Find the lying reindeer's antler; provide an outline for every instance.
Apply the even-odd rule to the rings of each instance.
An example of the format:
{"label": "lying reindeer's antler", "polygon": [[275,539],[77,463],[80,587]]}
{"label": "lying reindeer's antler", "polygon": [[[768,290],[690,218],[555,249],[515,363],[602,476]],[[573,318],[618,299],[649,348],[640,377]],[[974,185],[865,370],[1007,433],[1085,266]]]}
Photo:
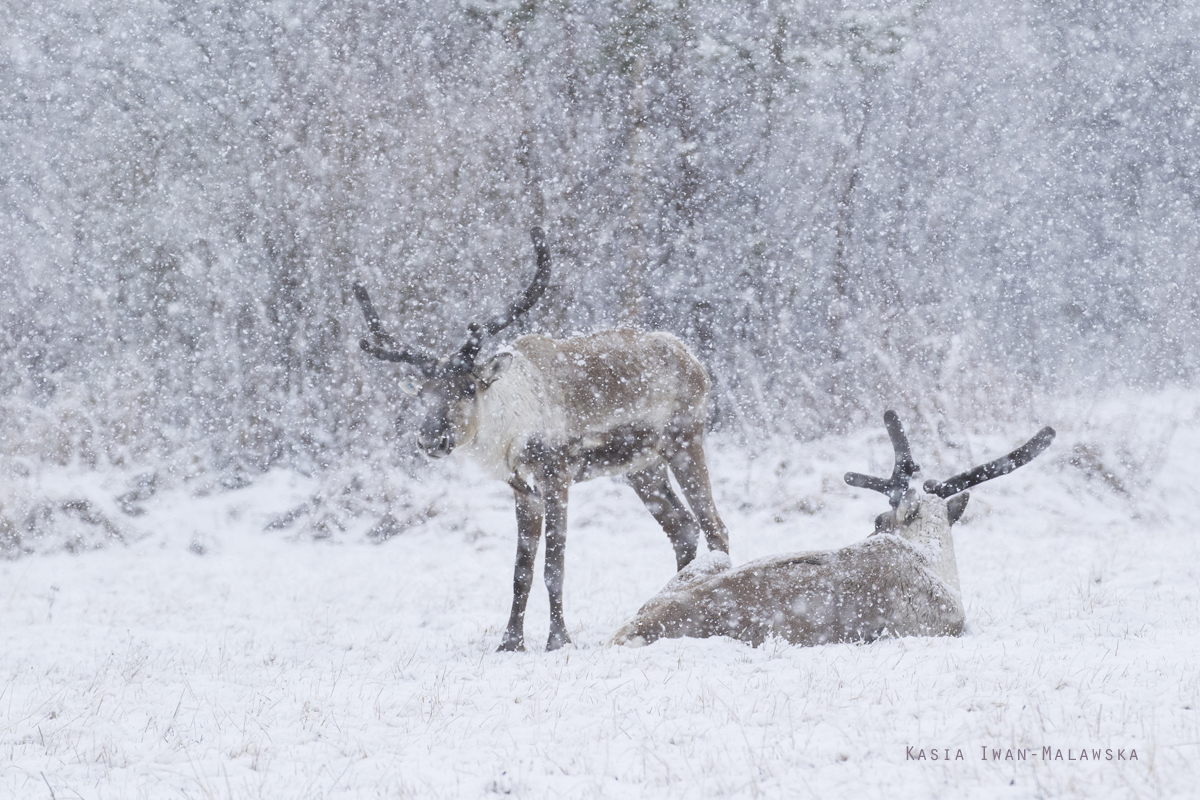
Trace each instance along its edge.
{"label": "lying reindeer's antler", "polygon": [[1048,448],[1057,433],[1052,427],[1046,426],[1021,447],[1002,457],[941,482],[931,479],[925,482],[923,487],[926,492],[947,499],[980,483],[1006,474],[1028,463]]}
{"label": "lying reindeer's antler", "polygon": [[366,339],[360,339],[360,349],[382,360],[413,364],[427,377],[431,377],[437,365],[436,357],[420,349],[399,345],[383,328],[379,317],[370,299],[366,288],[360,283],[354,283],[353,288],[354,296],[361,306],[370,331],[375,340],[374,346]]}
{"label": "lying reindeer's antler", "polygon": [[543,230],[535,225],[530,232],[536,254],[537,268],[534,278],[521,297],[507,309],[484,324],[474,322],[470,324],[468,339],[451,361],[467,369],[471,367],[481,348],[484,337],[493,335],[506,327],[528,311],[543,295],[549,283],[551,262],[549,249],[546,245]]}
{"label": "lying reindeer's antler", "polygon": [[851,486],[878,491],[888,496],[891,507],[896,508],[908,487],[910,478],[919,471],[920,467],[913,461],[910,446],[899,419],[895,411],[890,410],[885,412],[884,419],[895,453],[895,465],[890,480],[849,471],[844,477],[845,482]]}

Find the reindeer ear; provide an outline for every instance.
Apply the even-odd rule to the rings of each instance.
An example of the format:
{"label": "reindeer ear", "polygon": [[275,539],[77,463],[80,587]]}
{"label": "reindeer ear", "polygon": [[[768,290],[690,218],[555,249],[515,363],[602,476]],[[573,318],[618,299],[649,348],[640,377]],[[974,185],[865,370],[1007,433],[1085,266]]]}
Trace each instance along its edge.
{"label": "reindeer ear", "polygon": [[475,370],[475,376],[482,388],[487,388],[507,370],[511,364],[513,357],[511,353],[501,352],[494,357],[483,366]]}
{"label": "reindeer ear", "polygon": [[969,493],[966,492],[953,496],[947,503],[947,506],[950,526],[956,524],[963,514],[969,500]]}

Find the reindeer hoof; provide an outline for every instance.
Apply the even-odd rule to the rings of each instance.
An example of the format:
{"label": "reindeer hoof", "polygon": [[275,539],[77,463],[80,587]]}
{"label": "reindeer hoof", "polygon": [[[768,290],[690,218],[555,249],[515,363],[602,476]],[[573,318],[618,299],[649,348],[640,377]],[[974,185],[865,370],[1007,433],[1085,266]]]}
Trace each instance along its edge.
{"label": "reindeer hoof", "polygon": [[557,634],[551,633],[548,639],[546,647],[547,652],[558,650],[567,645],[572,643],[570,637],[564,632]]}
{"label": "reindeer hoof", "polygon": [[510,639],[506,638],[497,649],[497,652],[524,652],[525,648],[522,640],[518,639]]}

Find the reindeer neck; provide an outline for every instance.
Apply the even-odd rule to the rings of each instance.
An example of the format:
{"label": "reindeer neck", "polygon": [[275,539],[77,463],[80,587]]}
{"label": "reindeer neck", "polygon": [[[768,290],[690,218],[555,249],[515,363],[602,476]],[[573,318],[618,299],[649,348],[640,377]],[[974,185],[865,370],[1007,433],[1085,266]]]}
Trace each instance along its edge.
{"label": "reindeer neck", "polygon": [[476,402],[476,433],[464,447],[464,451],[473,458],[492,476],[507,481],[517,469],[525,447],[532,440],[554,434],[552,432],[539,430],[539,423],[555,416],[546,410],[547,390],[538,371],[520,351],[514,350],[513,363],[503,375],[481,393]]}
{"label": "reindeer neck", "polygon": [[951,530],[946,508],[944,502],[930,498],[916,520],[904,533],[904,537],[924,556],[929,569],[956,591],[960,591],[960,586]]}

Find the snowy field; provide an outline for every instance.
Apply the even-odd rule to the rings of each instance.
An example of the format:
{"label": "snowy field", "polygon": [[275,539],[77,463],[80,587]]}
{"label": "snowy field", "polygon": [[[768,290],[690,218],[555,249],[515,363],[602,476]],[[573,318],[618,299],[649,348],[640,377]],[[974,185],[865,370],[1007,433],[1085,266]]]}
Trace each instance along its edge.
{"label": "snowy field", "polygon": [[[955,543],[969,621],[965,636],[805,648],[774,642],[757,649],[726,639],[662,641],[638,650],[603,646],[610,633],[668,580],[674,570],[672,548],[629,488],[606,479],[572,489],[565,606],[574,647],[544,653],[549,614],[539,572],[526,629],[530,653],[496,654],[509,606],[515,533],[511,494],[457,459],[437,464],[420,483],[395,489],[409,507],[398,534],[377,545],[366,534],[378,519],[365,513],[321,541],[293,527],[264,529],[321,489],[312,478],[276,473],[234,490],[200,493],[189,483],[164,487],[132,518],[116,508],[129,476],[47,472],[30,476],[46,494],[83,495],[121,524],[131,542],[94,552],[35,555],[0,562],[0,797],[33,798],[617,797],[981,797],[1194,797],[1200,744],[1200,394],[1177,392],[1096,404],[1046,402],[1036,420],[947,436],[966,445],[952,449],[906,419],[924,477],[940,477],[1008,451],[1048,422],[1060,430],[1054,446],[1033,465],[975,490]],[[749,453],[716,440],[709,445],[718,503],[730,530],[735,563],[778,552],[839,547],[865,537],[886,500],[842,484],[845,470],[890,472],[891,449],[881,425],[853,436]]]}

